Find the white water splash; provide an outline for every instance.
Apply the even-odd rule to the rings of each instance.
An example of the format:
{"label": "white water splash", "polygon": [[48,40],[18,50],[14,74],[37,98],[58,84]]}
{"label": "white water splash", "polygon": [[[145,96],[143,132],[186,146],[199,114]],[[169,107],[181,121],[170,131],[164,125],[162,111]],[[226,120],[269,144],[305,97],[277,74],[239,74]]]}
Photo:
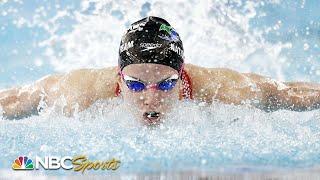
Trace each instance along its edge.
{"label": "white water splash", "polygon": [[[63,101],[51,111],[17,121],[0,120],[1,161],[0,169],[10,167],[13,159],[20,154],[25,154],[31,157],[51,155],[75,155],[83,153],[94,159],[104,159],[111,156],[118,157],[123,161],[121,171],[126,172],[191,169],[196,168],[206,169],[236,167],[249,167],[255,170],[265,167],[281,168],[308,167],[319,164],[319,131],[319,111],[302,112],[280,111],[268,113],[246,107],[217,104],[208,107],[188,102],[177,105],[172,111],[170,118],[157,128],[149,128],[142,126],[115,100],[110,102],[98,102],[86,111],[79,113],[73,118],[68,118],[61,115],[63,111]],[[130,23],[148,15],[160,16],[168,20],[179,33],[184,43],[186,62],[208,67],[227,67],[242,72],[254,72],[281,80],[292,78],[299,80],[317,79],[319,75],[319,61],[314,61],[320,54],[310,52],[318,49],[318,42],[303,42],[302,33],[291,31],[294,35],[289,42],[279,40],[271,41],[265,39],[267,35],[280,33],[287,21],[276,20],[273,25],[265,27],[251,25],[253,19],[268,16],[260,8],[270,5],[279,8],[286,7],[282,1],[240,1],[236,0],[172,1],[168,2],[155,0],[147,2],[141,0],[133,1],[112,1],[84,0],[79,3],[65,5],[61,2],[46,2],[51,5],[37,5],[33,13],[24,13],[23,9],[9,7],[0,12],[3,17],[10,16],[17,27],[22,29],[37,28],[39,34],[46,34],[41,40],[32,44],[37,49],[43,49],[43,64],[37,59],[31,59],[42,68],[48,61],[54,70],[63,72],[83,67],[98,67],[113,66],[117,64],[118,50],[121,36]],[[311,55],[302,62],[289,59],[283,51],[294,48],[296,41],[304,43],[293,51],[301,49]],[[290,70],[290,64],[298,63],[297,70],[305,66],[314,65],[309,73]],[[24,1],[11,1],[23,7]],[[318,22],[314,21],[307,26],[315,27]],[[12,54],[20,54],[18,50],[12,49]],[[9,1],[0,1],[0,5],[5,5]],[[306,34],[312,33],[312,29],[308,29]],[[303,1],[300,6],[304,6],[308,3]],[[7,27],[1,24],[1,31]],[[50,173],[64,173],[60,171]],[[301,53],[297,53],[300,59]]]}
{"label": "white water splash", "polygon": [[[207,106],[200,105],[190,102],[181,102],[175,105],[168,118],[158,127],[147,127],[138,122],[126,110],[120,100],[115,99],[110,101],[99,101],[88,109],[72,118],[68,118],[55,111],[49,111],[39,116],[35,116],[22,120],[12,121],[4,120],[0,122],[0,139],[3,143],[2,147],[1,168],[10,167],[12,159],[21,154],[29,155],[29,157],[51,155],[65,156],[66,155],[73,156],[86,153],[91,159],[107,159],[113,157],[120,159],[122,163],[119,172],[153,172],[165,170],[189,170],[193,168],[202,169],[207,169],[225,167],[244,166],[256,170],[263,169],[263,167],[286,168],[308,167],[320,163],[318,157],[320,145],[320,120],[318,111],[303,112],[281,111],[268,113],[249,107],[226,105],[217,103]],[[65,174],[63,170],[55,173]]]}
{"label": "white water splash", "polygon": [[[19,26],[27,25],[30,27],[42,27],[50,36],[46,39],[38,43],[38,47],[46,49],[44,54],[57,71],[67,71],[74,69],[85,67],[101,67],[117,65],[118,51],[120,39],[128,25],[148,15],[152,15],[162,17],[168,20],[171,24],[179,33],[184,43],[186,62],[208,67],[226,67],[238,70],[244,72],[260,70],[259,73],[283,80],[282,70],[282,66],[278,66],[278,58],[286,59],[279,54],[283,49],[290,47],[286,44],[278,43],[273,44],[266,41],[262,34],[267,30],[250,28],[250,20],[257,16],[257,8],[269,3],[279,3],[277,2],[231,1],[212,1],[207,0],[188,3],[184,1],[171,1],[169,2],[157,1],[146,2],[141,0],[137,1],[93,1],[81,1],[80,8],[76,10],[68,8],[57,10],[56,14],[50,17],[44,13],[46,8],[42,6],[38,8],[32,19],[27,19],[23,18]],[[62,23],[70,23],[69,30],[61,33],[64,27]]]}

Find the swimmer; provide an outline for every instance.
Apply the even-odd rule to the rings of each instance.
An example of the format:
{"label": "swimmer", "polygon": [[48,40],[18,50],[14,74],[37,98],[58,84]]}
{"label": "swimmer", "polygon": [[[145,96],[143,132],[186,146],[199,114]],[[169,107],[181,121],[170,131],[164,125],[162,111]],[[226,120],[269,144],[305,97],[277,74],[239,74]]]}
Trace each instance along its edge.
{"label": "swimmer", "polygon": [[3,117],[9,119],[24,117],[39,111],[38,106],[41,101],[45,102],[49,107],[54,105],[57,99],[63,97],[67,101],[63,111],[66,116],[72,116],[77,104],[79,112],[84,110],[98,100],[110,99],[116,97],[121,97],[128,106],[134,107],[134,114],[148,124],[158,123],[163,116],[172,108],[172,101],[177,100],[188,99],[209,104],[215,101],[236,105],[247,105],[262,109],[268,112],[280,109],[286,109],[296,111],[304,111],[319,108],[320,104],[320,84],[301,82],[281,82],[252,73],[241,73],[225,68],[207,68],[185,63],[183,44],[178,33],[165,19],[150,16],[133,23],[123,36],[121,40],[119,51],[118,66],[99,69],[84,69],[74,70],[65,74],[50,75],[43,78],[30,85],[0,91],[0,108],[3,112]]}

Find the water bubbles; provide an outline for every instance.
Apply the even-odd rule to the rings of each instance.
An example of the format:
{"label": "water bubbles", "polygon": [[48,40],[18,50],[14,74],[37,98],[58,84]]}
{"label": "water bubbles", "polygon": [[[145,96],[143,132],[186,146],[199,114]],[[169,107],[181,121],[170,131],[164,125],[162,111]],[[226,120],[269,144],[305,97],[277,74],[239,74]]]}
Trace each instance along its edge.
{"label": "water bubbles", "polygon": [[242,43],[245,44],[247,43],[247,39],[245,38],[241,38]]}
{"label": "water bubbles", "polygon": [[[2,146],[4,156],[0,160],[10,165],[5,159],[9,156],[15,156],[20,153],[27,154],[32,151],[39,156],[44,156],[50,154],[60,154],[73,156],[80,152],[84,153],[94,159],[106,158],[107,153],[111,156],[120,155],[121,159],[128,166],[122,167],[121,172],[135,172],[139,169],[145,172],[161,169],[175,170],[179,167],[188,168],[195,167],[195,162],[203,168],[222,167],[226,165],[220,162],[226,162],[231,165],[239,163],[253,167],[261,164],[278,167],[287,166],[291,167],[300,166],[306,163],[320,163],[318,158],[313,158],[313,154],[319,151],[318,147],[302,142],[310,142],[314,145],[318,144],[316,131],[312,131],[309,123],[312,119],[313,112],[300,113],[287,111],[271,113],[266,113],[253,108],[227,105],[217,103],[204,106],[189,101],[173,102],[172,109],[163,123],[157,127],[149,128],[138,123],[121,103],[115,99],[111,101],[99,101],[88,109],[79,113],[79,117],[67,118],[60,114],[44,113],[40,116],[35,116],[12,123],[7,121],[1,121],[0,130],[3,134],[5,139],[12,139],[16,141],[10,141]],[[11,152],[6,150],[13,147],[15,142],[29,148]],[[305,154],[296,162],[294,154]],[[313,128],[320,128],[318,123],[312,123]],[[35,136],[33,140],[22,138],[25,136],[30,137]],[[23,129],[23,134],[15,132]],[[255,156],[248,156],[248,154],[255,154]],[[156,163],[157,167],[150,165]],[[50,136],[46,135],[50,130]],[[82,117],[81,122],[78,118]]]}
{"label": "water bubbles", "polygon": [[309,44],[308,43],[304,43],[303,48],[305,51],[309,49]]}
{"label": "water bubbles", "polygon": [[40,151],[47,153],[50,149],[50,147],[46,145],[41,145],[40,147]]}
{"label": "water bubbles", "polygon": [[39,67],[41,67],[43,65],[43,61],[40,59],[36,59],[34,62],[35,65]]}
{"label": "water bubbles", "polygon": [[3,114],[6,112],[3,110],[3,108],[0,103],[0,120],[4,119],[3,118]]}
{"label": "water bubbles", "polygon": [[1,1],[0,2],[1,3],[3,3],[4,4],[8,2],[8,0],[3,0]]}
{"label": "water bubbles", "polygon": [[[54,69],[58,71],[66,71],[82,67],[96,67],[115,66],[117,57],[117,51],[110,51],[105,49],[117,49],[119,38],[126,23],[135,21],[142,13],[148,14],[152,9],[152,13],[162,15],[179,30],[186,50],[187,62],[207,67],[225,67],[235,69],[241,72],[255,71],[257,73],[286,79],[297,73],[293,67],[303,67],[308,71],[309,64],[316,75],[320,76],[315,59],[319,57],[316,53],[311,59],[312,48],[319,48],[319,45],[308,39],[304,42],[305,34],[309,39],[318,23],[311,21],[307,27],[297,27],[288,33],[285,28],[298,22],[278,18],[277,14],[272,14],[260,10],[275,7],[282,14],[289,12],[276,7],[283,2],[277,1],[241,1],[226,3],[222,1],[202,2],[189,1],[183,2],[145,2],[135,1],[129,2],[115,1],[110,5],[108,1],[97,1],[92,4],[93,11],[88,13],[78,9],[66,8],[65,3],[53,5],[58,9],[65,10],[71,13],[60,14],[54,11],[51,18],[46,6],[36,5],[35,16],[25,18],[23,12],[15,14],[18,10],[14,7],[3,10],[0,15],[8,17],[15,13],[14,24],[21,28],[33,28],[34,31],[48,33],[35,48],[44,48],[44,54]],[[99,153],[112,155],[118,153],[122,154],[123,158],[133,165],[128,168],[135,168],[134,164],[143,163],[139,168],[146,170],[150,162],[158,161],[160,167],[167,168],[173,160],[179,162],[177,157],[189,157],[205,165],[231,161],[229,157],[237,157],[240,162],[248,163],[257,162],[269,162],[276,165],[287,164],[294,166],[300,163],[320,163],[312,154],[319,152],[319,148],[312,147],[306,148],[301,139],[312,143],[317,137],[317,130],[313,134],[306,122],[306,129],[300,127],[303,121],[309,122],[313,112],[300,113],[284,111],[267,114],[258,110],[216,104],[207,108],[205,103],[195,105],[186,103],[179,107],[167,122],[151,133],[148,128],[142,128],[135,124],[133,120],[129,118],[130,114],[110,106],[106,106],[95,111],[91,109],[83,112],[85,123],[72,118],[68,119],[60,115],[50,116],[31,117],[14,123],[9,122],[0,127],[0,132],[4,132],[0,138],[13,138],[18,143],[22,139],[27,139],[21,134],[14,134],[12,130],[21,130],[18,126],[26,127],[24,132],[32,137],[37,137],[33,141],[20,142],[27,147],[27,151],[69,153],[63,149],[69,146],[53,148],[48,148],[51,143],[73,144],[73,152],[90,152],[93,157],[100,157]],[[305,50],[310,58],[305,58],[307,63],[298,65],[284,52],[291,47],[294,55],[302,57]],[[275,18],[276,23],[264,28],[265,24],[253,25],[258,21],[257,17],[262,19]],[[36,58],[30,62],[39,67],[44,66],[44,59]],[[9,163],[5,158],[12,154],[8,151],[4,151],[1,162]],[[305,155],[297,162],[292,151]],[[15,145],[4,143],[3,150],[10,149]],[[300,19],[302,25],[306,16],[297,10],[297,16],[304,15]],[[273,31],[282,38],[272,37],[268,39],[265,35],[270,36]],[[180,7],[185,7],[177,11],[166,11],[171,8]],[[305,9],[305,0],[297,4]],[[238,120],[231,127],[229,122],[237,118]],[[13,55],[21,54],[20,50],[12,51]],[[71,28],[65,31],[63,24],[67,24]],[[254,137],[249,136],[252,131],[257,132]],[[10,31],[3,25],[0,29]],[[90,139],[96,143],[86,144]],[[47,136],[48,131],[56,136]],[[275,145],[278,149],[273,149],[270,144]],[[1,0],[1,5],[8,0]],[[293,129],[304,129],[298,132]],[[257,88],[252,85],[252,91]],[[284,45],[283,40],[289,41]],[[199,91],[205,93],[204,88]],[[139,11],[130,11],[135,8]],[[302,137],[305,132],[308,136]],[[247,142],[256,142],[254,145]],[[247,157],[246,154],[255,154]],[[313,143],[319,147],[318,142]],[[188,162],[182,161],[186,166]],[[48,124],[48,119],[53,121]],[[266,127],[271,127],[267,132]],[[141,101],[145,98],[140,96]],[[256,104],[260,103],[257,99]]]}
{"label": "water bubbles", "polygon": [[8,13],[5,11],[4,10],[1,14],[2,16],[6,16]]}
{"label": "water bubbles", "polygon": [[14,55],[17,55],[18,54],[18,50],[16,49],[14,49],[10,52]]}
{"label": "water bubbles", "polygon": [[273,29],[275,30],[279,30],[282,24],[282,21],[280,20],[279,19],[275,25],[274,25]]}
{"label": "water bubbles", "polygon": [[301,3],[300,9],[301,7],[302,9],[306,6],[305,5],[306,0],[302,0]]}
{"label": "water bubbles", "polygon": [[309,32],[310,28],[308,27],[306,27],[306,33],[304,34],[309,35],[310,35],[310,30]]}
{"label": "water bubbles", "polygon": [[202,159],[201,162],[202,166],[203,165],[207,164],[207,160],[206,159]]}

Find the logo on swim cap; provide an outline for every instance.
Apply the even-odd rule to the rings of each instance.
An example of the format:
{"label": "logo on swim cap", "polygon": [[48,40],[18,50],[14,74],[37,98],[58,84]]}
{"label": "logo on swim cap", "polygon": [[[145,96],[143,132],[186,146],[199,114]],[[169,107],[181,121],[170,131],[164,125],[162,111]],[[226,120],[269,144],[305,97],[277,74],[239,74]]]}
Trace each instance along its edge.
{"label": "logo on swim cap", "polygon": [[172,27],[170,26],[168,26],[164,24],[162,24],[159,29],[159,31],[163,30],[167,32],[169,35],[171,32]]}
{"label": "logo on swim cap", "polygon": [[180,72],[182,66],[184,62],[183,50],[183,46],[180,37],[173,27],[165,20],[161,18],[152,16],[148,16],[132,24],[126,34],[122,37],[120,45],[119,52],[118,64],[121,70],[125,67],[131,64],[152,63],[160,64],[168,66]]}
{"label": "logo on swim cap", "polygon": [[143,51],[150,50],[158,48],[162,46],[162,44],[158,43],[140,43],[140,47],[144,48],[146,48],[141,51]]}
{"label": "logo on swim cap", "polygon": [[170,26],[168,26],[164,24],[162,24],[159,29],[159,31],[165,31],[169,36],[169,37],[167,36],[163,36],[159,35],[160,38],[170,41],[175,41],[179,40],[178,37],[178,33]]}

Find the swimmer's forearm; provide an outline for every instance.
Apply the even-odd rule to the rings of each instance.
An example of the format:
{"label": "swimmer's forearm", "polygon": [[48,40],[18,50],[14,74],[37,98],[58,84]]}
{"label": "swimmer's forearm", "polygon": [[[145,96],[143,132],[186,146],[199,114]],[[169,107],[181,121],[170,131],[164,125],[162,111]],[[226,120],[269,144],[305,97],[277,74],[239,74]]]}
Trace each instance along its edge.
{"label": "swimmer's forearm", "polygon": [[47,100],[48,96],[54,94],[50,90],[58,81],[60,79],[60,75],[51,75],[42,78],[30,85],[8,89],[6,90],[0,90],[0,115],[3,115],[4,118],[11,119],[20,118],[34,114],[38,114],[38,106],[41,99],[45,101]]}
{"label": "swimmer's forearm", "polygon": [[305,111],[312,110],[320,108],[320,90],[316,88],[311,87],[297,86],[290,86],[290,88],[283,98],[289,103],[285,103],[286,106],[287,104],[288,109],[291,109],[297,111]]}
{"label": "swimmer's forearm", "polygon": [[271,95],[267,98],[267,103],[270,109],[271,110],[282,109],[286,109],[296,111],[307,111],[316,109],[320,108],[320,90],[318,87],[310,85],[310,84],[306,86],[306,84],[300,83],[301,84],[293,83],[284,83],[288,86],[287,87],[286,89],[276,91]]}

